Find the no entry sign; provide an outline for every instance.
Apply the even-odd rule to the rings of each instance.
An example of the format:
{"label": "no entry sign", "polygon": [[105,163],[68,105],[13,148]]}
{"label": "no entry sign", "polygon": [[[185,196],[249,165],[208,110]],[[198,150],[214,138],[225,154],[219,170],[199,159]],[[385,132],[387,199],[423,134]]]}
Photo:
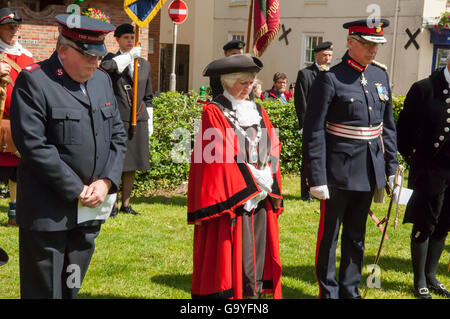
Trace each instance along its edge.
{"label": "no entry sign", "polygon": [[183,23],[186,19],[188,14],[188,10],[187,6],[183,1],[179,0],[175,0],[170,4],[168,9],[169,13],[169,16],[174,23],[178,24]]}

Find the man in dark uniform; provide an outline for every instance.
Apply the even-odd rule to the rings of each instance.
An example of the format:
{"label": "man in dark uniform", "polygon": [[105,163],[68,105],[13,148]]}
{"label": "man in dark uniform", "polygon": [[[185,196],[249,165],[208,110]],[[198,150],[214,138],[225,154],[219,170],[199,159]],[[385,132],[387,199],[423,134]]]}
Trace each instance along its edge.
{"label": "man in dark uniform", "polygon": [[[147,108],[152,106],[152,91],[150,63],[146,60],[140,57],[140,47],[134,47],[134,27],[130,24],[122,24],[116,28],[114,34],[120,50],[115,54],[111,53],[107,54],[102,61],[101,66],[111,77],[122,121],[128,133],[127,148],[124,164],[122,178],[122,205],[119,211],[127,214],[140,215],[130,206],[130,199],[135,177],[136,170],[148,170],[150,167],[149,144],[148,115]],[[131,133],[131,117],[133,94],[134,60],[137,56],[139,66],[138,73],[136,133]],[[115,204],[111,216],[115,216],[119,210]]]}
{"label": "man in dark uniform", "polygon": [[[120,181],[125,150],[126,136],[114,96],[111,80],[105,72],[97,68],[99,57],[107,53],[104,43],[105,35],[114,29],[114,25],[88,17],[63,14],[55,17],[60,26],[60,33],[55,51],[49,59],[26,67],[17,79],[13,92],[11,115],[12,134],[16,146],[22,156],[18,170],[18,187],[17,220],[19,227],[20,285],[22,298],[76,298],[94,251],[95,241],[101,226],[111,209]],[[75,22],[75,27],[71,28],[69,22]]]}
{"label": "man in dark uniform", "polygon": [[450,299],[450,292],[436,278],[437,269],[450,226],[450,146],[448,141],[450,129],[450,54],[447,59],[447,66],[434,72],[427,78],[413,84],[407,95],[397,124],[398,138],[398,149],[413,171],[410,175],[414,190],[413,194],[407,205],[404,222],[410,222],[414,224],[411,236],[411,253],[414,276],[414,293],[417,298],[424,299],[431,299],[430,290]]}
{"label": "man in dark uniform", "polygon": [[[327,41],[317,45],[314,49],[314,56],[315,62],[309,66],[299,71],[298,74],[295,86],[294,95],[294,102],[299,123],[300,130],[302,131],[303,127],[304,118],[306,111],[308,94],[313,82],[320,71],[329,71],[329,65],[332,59],[333,49],[333,43]],[[312,197],[309,191],[309,188],[306,181],[306,171],[303,159],[300,170],[301,178],[301,199],[305,201],[312,201]],[[302,159],[305,158],[305,148],[302,146]]]}
{"label": "man in dark uniform", "polygon": [[[244,52],[243,50],[245,46],[245,42],[240,40],[232,40],[228,42],[223,46],[224,56],[226,57],[237,54],[243,54]],[[211,76],[210,79],[210,86],[212,90],[212,94],[213,98],[223,93],[224,90],[220,81],[220,77],[218,76]]]}
{"label": "man in dark uniform", "polygon": [[[344,28],[350,29],[347,41],[348,49],[339,64],[331,68],[329,72],[320,72],[310,90],[304,124],[304,141],[306,145],[308,176],[311,194],[321,200],[321,215],[316,252],[316,271],[320,292],[320,298],[360,298],[359,287],[363,262],[366,221],[375,189],[382,190],[386,183],[386,175],[393,182],[397,166],[396,135],[388,76],[384,68],[374,61],[379,43],[386,43],[382,29],[390,24],[388,20],[381,19],[379,24],[369,26],[367,20],[360,20],[344,24]],[[336,280],[336,249],[341,223],[343,226],[341,240],[341,260],[338,280]]]}

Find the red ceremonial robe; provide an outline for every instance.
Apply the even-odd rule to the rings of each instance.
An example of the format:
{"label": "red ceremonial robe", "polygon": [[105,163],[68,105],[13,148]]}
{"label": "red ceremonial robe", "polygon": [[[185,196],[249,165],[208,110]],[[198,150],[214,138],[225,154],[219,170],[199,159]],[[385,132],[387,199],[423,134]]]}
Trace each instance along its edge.
{"label": "red ceremonial robe", "polygon": [[[201,127],[195,141],[190,168],[188,190],[188,223],[194,225],[192,297],[207,298],[243,298],[242,257],[242,215],[236,214],[236,208],[261,191],[250,170],[244,162],[237,159],[243,148],[240,144],[232,126],[216,103],[231,109],[231,103],[221,94],[210,104],[204,106]],[[282,207],[274,208],[270,197],[281,200],[281,179],[279,163],[281,145],[266,112],[259,104],[258,109],[262,118],[261,125],[269,146],[268,153],[273,174],[272,191],[263,202],[267,213],[266,249],[263,278],[264,283],[262,292],[273,293],[274,298],[281,298],[281,265],[279,249],[278,216],[282,211]]]}

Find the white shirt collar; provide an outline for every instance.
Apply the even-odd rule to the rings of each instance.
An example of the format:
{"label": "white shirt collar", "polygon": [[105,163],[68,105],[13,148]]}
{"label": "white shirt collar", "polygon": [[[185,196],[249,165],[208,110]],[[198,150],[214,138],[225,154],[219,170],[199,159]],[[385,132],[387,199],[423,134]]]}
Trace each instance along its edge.
{"label": "white shirt collar", "polygon": [[446,80],[449,85],[450,88],[450,73],[448,69],[448,66],[446,66],[444,70],[444,75]]}
{"label": "white shirt collar", "polygon": [[32,54],[21,45],[18,41],[13,45],[9,45],[0,39],[0,51],[4,52],[8,54],[16,55],[20,56],[20,55],[24,54],[30,57],[32,57]]}

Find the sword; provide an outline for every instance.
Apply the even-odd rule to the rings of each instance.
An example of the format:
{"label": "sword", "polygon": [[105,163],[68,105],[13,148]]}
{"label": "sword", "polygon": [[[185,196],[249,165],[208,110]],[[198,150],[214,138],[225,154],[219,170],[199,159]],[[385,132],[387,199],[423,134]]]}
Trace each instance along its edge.
{"label": "sword", "polygon": [[[392,191],[390,195],[390,199],[387,214],[385,218],[384,218],[382,222],[385,221],[386,224],[384,229],[382,235],[378,250],[371,273],[369,276],[369,278],[373,277],[374,274],[378,264],[381,254],[382,248],[386,234],[389,222],[389,220],[395,196],[394,195],[394,191],[396,187],[402,187],[402,186],[399,180],[400,176],[402,177],[402,182],[403,180],[404,169],[402,165],[398,165],[395,176],[394,181],[394,183]],[[362,297],[364,299],[365,299],[368,289],[368,288],[367,284]]]}

